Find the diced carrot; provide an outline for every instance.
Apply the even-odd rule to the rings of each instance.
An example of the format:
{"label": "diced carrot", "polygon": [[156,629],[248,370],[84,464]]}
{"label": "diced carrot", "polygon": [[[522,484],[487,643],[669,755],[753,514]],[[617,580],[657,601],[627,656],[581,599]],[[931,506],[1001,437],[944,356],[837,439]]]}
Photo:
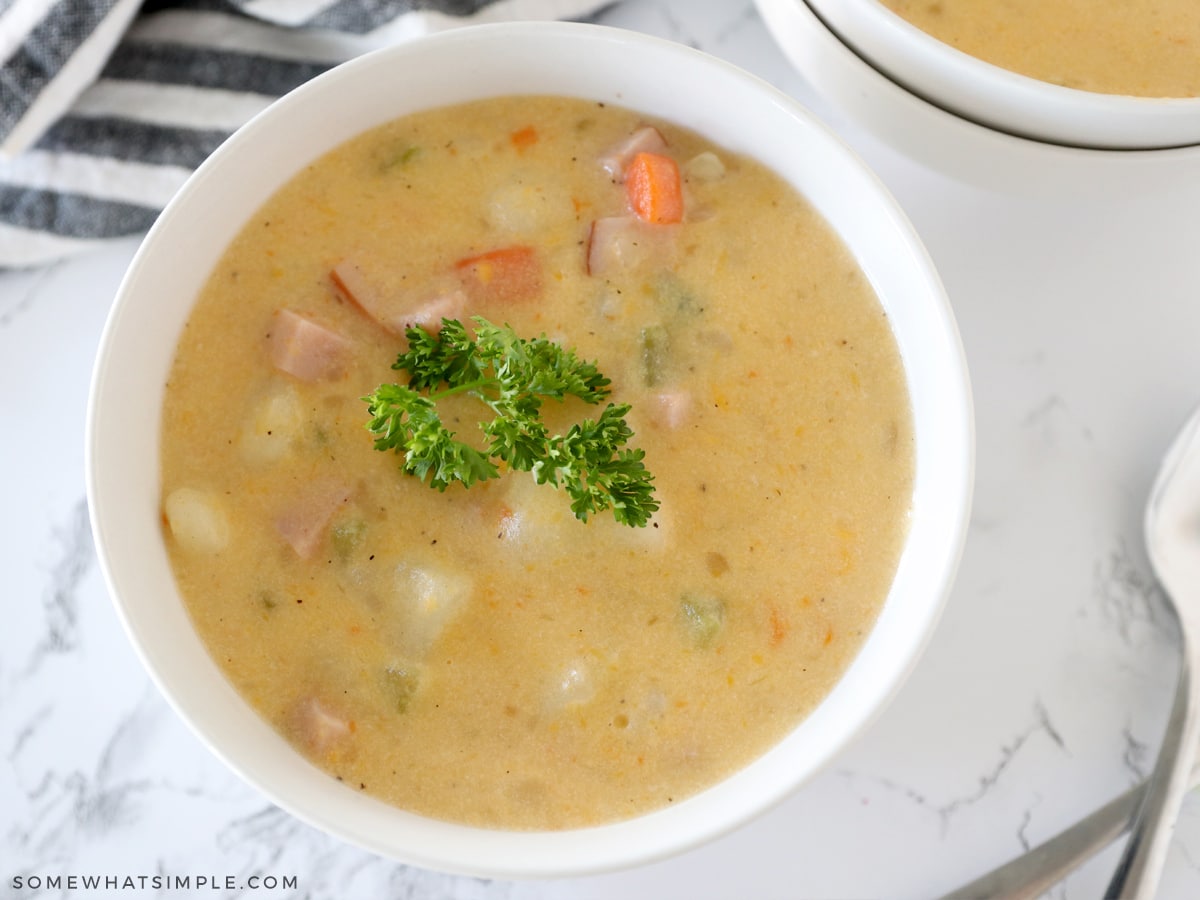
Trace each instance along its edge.
{"label": "diced carrot", "polygon": [[530,125],[513,132],[510,136],[510,140],[518,152],[523,152],[538,141],[538,133],[534,127]]}
{"label": "diced carrot", "polygon": [[667,150],[667,143],[661,132],[653,126],[643,126],[611,148],[600,158],[601,165],[615,181],[623,181],[625,177],[625,170],[631,159],[640,151],[663,153]]}
{"label": "diced carrot", "polygon": [[673,224],[683,220],[683,201],[681,179],[677,164],[670,157],[650,152],[640,152],[634,156],[625,172],[625,183],[627,196],[630,206],[637,216],[643,220],[655,224]]}
{"label": "diced carrot", "polygon": [[770,612],[770,634],[768,640],[768,644],[773,647],[779,646],[787,636],[790,626],[783,614],[776,606],[772,605]]}
{"label": "diced carrot", "polygon": [[516,245],[497,249],[459,260],[455,265],[465,292],[472,303],[499,302],[509,302],[534,298],[540,294],[542,286],[542,272],[537,253],[531,246]]}

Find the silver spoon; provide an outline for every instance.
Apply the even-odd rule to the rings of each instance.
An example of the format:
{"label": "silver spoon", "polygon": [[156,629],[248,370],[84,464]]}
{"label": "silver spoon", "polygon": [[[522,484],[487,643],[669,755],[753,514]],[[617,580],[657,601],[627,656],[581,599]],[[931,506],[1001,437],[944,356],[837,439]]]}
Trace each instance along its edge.
{"label": "silver spoon", "polygon": [[1200,696],[1193,681],[1200,670],[1200,412],[1193,413],[1166,454],[1150,496],[1145,517],[1145,531],[1149,558],[1180,629],[1181,659],[1175,699],[1163,744],[1122,858],[1106,893],[1106,898],[1151,898],[1155,892],[1170,844],[1180,806],[1197,753],[1197,741],[1200,736]]}
{"label": "silver spoon", "polygon": [[1050,840],[988,874],[944,896],[941,900],[1033,900],[1131,827],[1133,832],[1105,895],[1108,900],[1152,897],[1158,884],[1183,794],[1200,781],[1197,741],[1200,736],[1200,697],[1192,680],[1200,670],[1200,412],[1193,413],[1166,454],[1149,499],[1144,523],[1149,558],[1177,621],[1181,644],[1181,664],[1173,707],[1155,768],[1148,782],[1135,787]]}
{"label": "silver spoon", "polygon": [[[1148,783],[1143,782],[1114,799],[1050,839],[975,880],[942,896],[939,900],[1035,900],[1128,831],[1146,795]],[[1189,788],[1200,786],[1200,758],[1192,769]]]}

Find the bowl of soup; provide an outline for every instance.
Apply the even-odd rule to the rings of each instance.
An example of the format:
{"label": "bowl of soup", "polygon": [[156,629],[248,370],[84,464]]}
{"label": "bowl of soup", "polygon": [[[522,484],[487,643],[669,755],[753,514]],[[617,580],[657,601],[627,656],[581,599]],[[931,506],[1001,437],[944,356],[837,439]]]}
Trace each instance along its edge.
{"label": "bowl of soup", "polygon": [[836,34],[805,0],[758,0],[757,7],[781,51],[836,115],[865,130],[894,149],[941,176],[986,189],[1020,197],[1054,196],[1069,200],[1093,198],[1098,185],[1120,186],[1121,190],[1155,191],[1176,180],[1194,178],[1200,164],[1200,145],[1140,150],[1073,147],[1010,134],[954,113],[924,98],[886,75]]}
{"label": "bowl of soup", "polygon": [[1157,149],[1200,144],[1200,8],[1190,0],[1144,0],[1138,3],[1081,4],[1070,0],[1017,0],[1003,4],[972,0],[792,0],[809,6],[831,31],[878,70],[918,96],[957,115],[1006,133],[1067,146],[1106,149]]}
{"label": "bowl of soup", "polygon": [[89,406],[87,476],[94,533],[107,584],[133,646],[166,698],[216,755],[283,809],[343,840],[412,865],[494,877],[548,877],[607,870],[662,858],[723,834],[781,800],[829,764],[879,713],[917,662],[950,591],[967,526],[974,458],[970,386],[951,306],[912,226],[872,173],[797,102],[732,66],[675,43],[604,27],[562,22],[471,27],[368,54],[306,84],[248,123],[199,168],[151,229],[121,285],[100,345]]}

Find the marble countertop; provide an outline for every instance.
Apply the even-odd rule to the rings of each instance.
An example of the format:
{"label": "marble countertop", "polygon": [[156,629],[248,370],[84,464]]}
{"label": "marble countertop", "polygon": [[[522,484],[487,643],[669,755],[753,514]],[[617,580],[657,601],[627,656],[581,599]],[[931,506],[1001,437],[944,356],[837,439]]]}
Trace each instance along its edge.
{"label": "marble countertop", "polygon": [[[137,244],[130,240],[44,269],[0,274],[0,557],[6,575],[0,598],[0,898],[64,895],[45,886],[47,876],[190,876],[206,895],[333,898],[417,897],[474,900],[599,900],[603,898],[930,898],[1029,848],[1146,777],[1157,753],[1178,668],[1175,637],[1142,547],[1142,512],[1161,453],[1200,395],[1200,177],[1181,184],[1147,174],[1103,180],[1085,197],[1011,196],[947,179],[883,145],[817,96],[784,58],[750,0],[625,0],[597,15],[598,21],[667,36],[721,56],[771,81],[809,106],[872,166],[906,210],[938,266],[957,315],[974,382],[978,443],[976,503],[960,575],[939,628],[917,670],[884,714],[836,764],[779,806],[734,833],[680,857],[629,871],[578,879],[519,883],[447,876],[397,864],[326,837],[277,809],[226,769],[175,716],[141,667],[109,603],[90,537],[83,477],[84,416],[90,369],[110,300]],[[1186,798],[1159,895],[1164,900],[1200,897],[1200,795]],[[1058,900],[1098,898],[1120,851],[1113,847],[1048,894]],[[254,874],[277,879],[256,889],[247,880]],[[124,897],[156,893],[136,888],[114,891]]]}

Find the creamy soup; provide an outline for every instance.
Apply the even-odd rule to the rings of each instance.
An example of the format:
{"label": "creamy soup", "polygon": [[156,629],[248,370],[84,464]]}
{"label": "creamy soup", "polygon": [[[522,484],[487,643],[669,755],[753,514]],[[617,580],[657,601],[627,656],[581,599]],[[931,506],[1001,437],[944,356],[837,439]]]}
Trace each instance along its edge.
{"label": "creamy soup", "polygon": [[[254,216],[220,259],[182,335],[166,392],[162,441],[163,525],[178,584],[200,635],[239,693],[315,764],[349,786],[424,815],[487,826],[556,829],[617,820],[680,801],[754,760],[810,713],[845,671],[875,620],[895,572],[911,502],[913,435],[906,381],[889,323],[861,270],[830,228],[788,184],[750,159],[711,145],[690,132],[610,105],[553,97],[501,99],[416,114],[359,136],[301,171]],[[365,396],[409,374],[392,368],[414,322],[436,337],[444,321],[479,317],[572,350],[611,380],[611,402],[628,404],[629,448],[642,451],[659,507],[644,527],[620,523],[611,509],[577,519],[567,494],[520,471],[440,491],[401,469],[402,456],[374,449]],[[491,413],[466,393],[437,401],[445,421],[468,443]],[[577,400],[546,403],[545,418],[557,430],[599,412]]]}
{"label": "creamy soup", "polygon": [[959,0],[880,0],[884,5],[934,37],[969,54],[1006,69],[1044,81],[1093,92],[1149,97],[1200,97],[1200,4],[1194,0]]}

